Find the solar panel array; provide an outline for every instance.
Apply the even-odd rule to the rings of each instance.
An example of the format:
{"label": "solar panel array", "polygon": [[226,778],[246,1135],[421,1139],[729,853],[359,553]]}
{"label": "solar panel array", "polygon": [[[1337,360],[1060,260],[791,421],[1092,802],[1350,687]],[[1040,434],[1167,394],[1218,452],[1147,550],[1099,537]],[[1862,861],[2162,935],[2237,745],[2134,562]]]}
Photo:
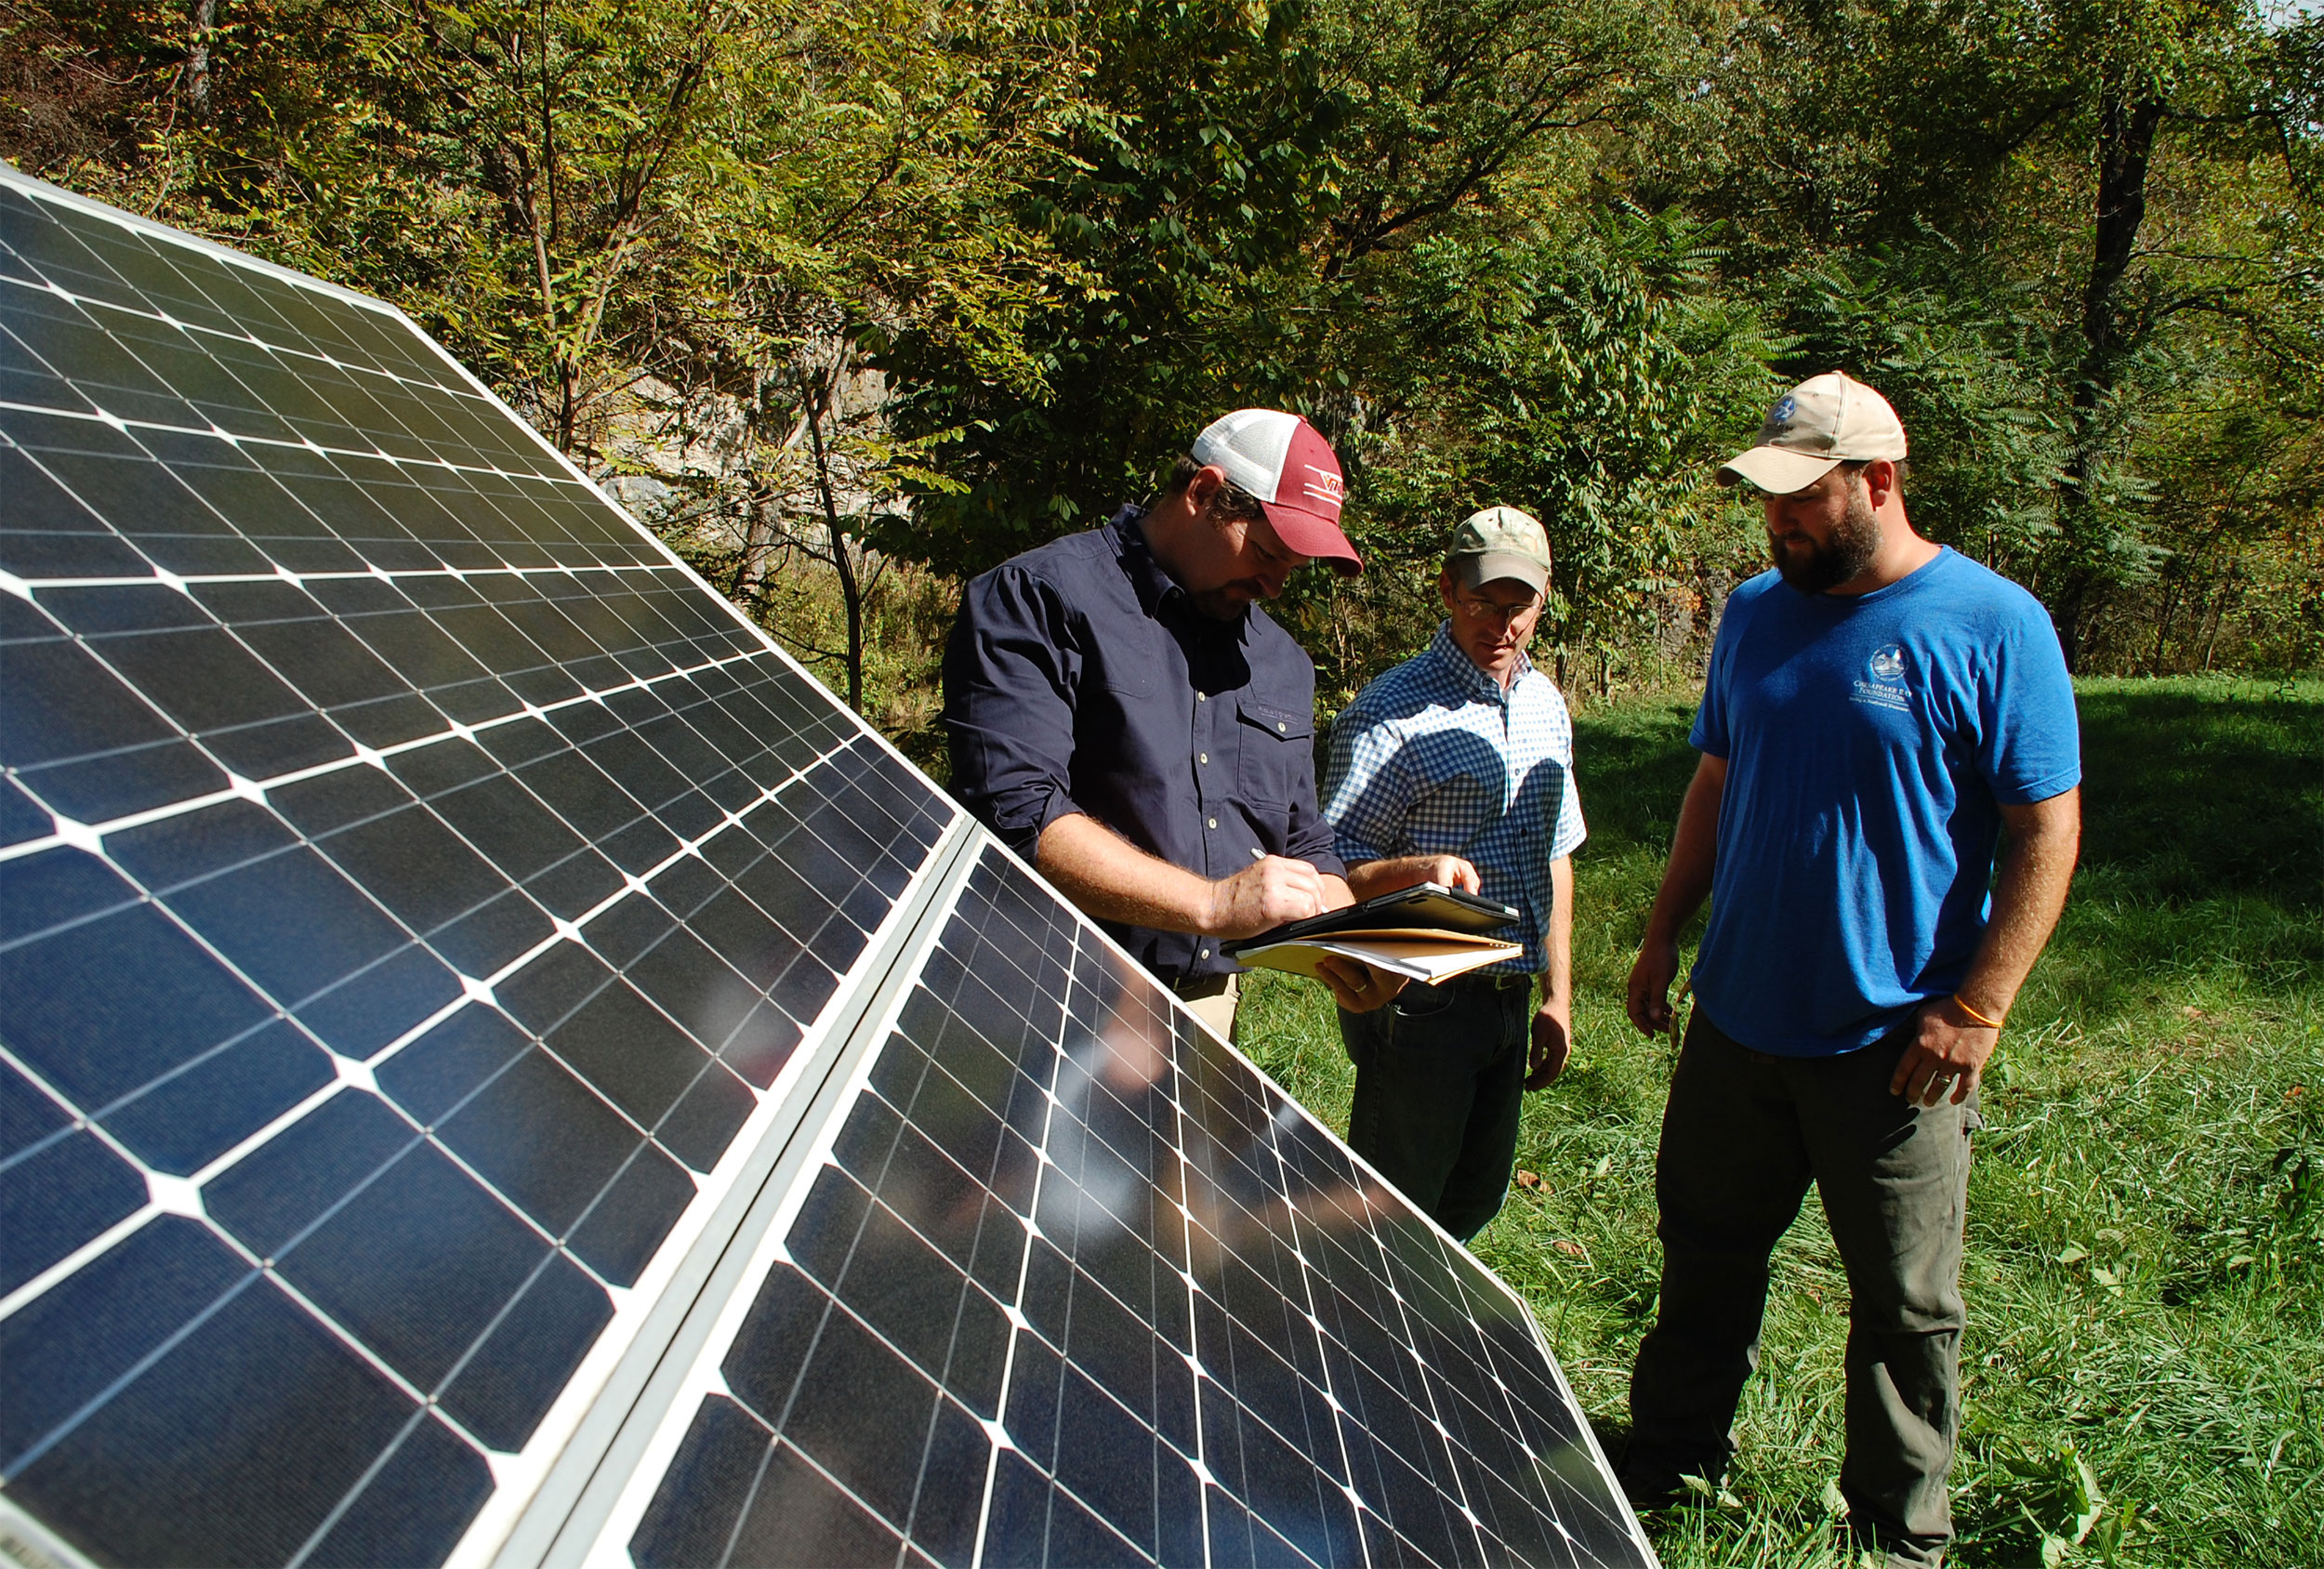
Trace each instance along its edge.
{"label": "solar panel array", "polygon": [[0,1536],[19,1562],[323,1564],[1652,1562],[1523,1305],[1061,903],[397,312],[7,172],[0,176]]}

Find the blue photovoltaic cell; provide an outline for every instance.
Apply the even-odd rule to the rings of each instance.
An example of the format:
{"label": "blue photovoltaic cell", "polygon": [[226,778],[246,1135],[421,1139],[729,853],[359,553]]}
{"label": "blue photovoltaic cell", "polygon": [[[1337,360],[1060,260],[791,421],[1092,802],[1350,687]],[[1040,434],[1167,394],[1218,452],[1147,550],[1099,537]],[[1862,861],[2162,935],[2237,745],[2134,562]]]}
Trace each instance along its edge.
{"label": "blue photovoltaic cell", "polygon": [[9,1393],[0,1436],[6,1497],[96,1560],[139,1562],[432,1563],[448,1554],[494,1488],[485,1452],[521,1450],[818,1017],[952,816],[937,796],[393,314],[42,194],[10,178],[0,193],[0,1345]]}
{"label": "blue photovoltaic cell", "polygon": [[[1521,1304],[987,839],[413,328],[392,311],[60,194],[0,172],[0,1509],[95,1562],[439,1564],[499,1505],[489,1549],[530,1565],[569,1521],[641,1565],[1652,1562]],[[727,1298],[686,1299],[763,1197],[785,1205],[779,1259],[732,1287],[747,1304],[731,1341],[687,1343],[717,1387],[656,1408],[616,1373],[567,1430],[544,1424],[585,1362],[646,1368]],[[640,1421],[676,1444],[663,1471],[529,1495],[496,1497],[495,1474],[588,1474]],[[799,1151],[796,1193],[720,1186],[757,1180]],[[896,914],[903,900],[942,918],[930,944]]]}
{"label": "blue photovoltaic cell", "polygon": [[720,1365],[725,1391],[702,1400],[629,1547],[640,1565],[818,1563],[1624,1564],[1652,1562],[1518,1303],[1237,1057],[1171,1009],[1157,987],[994,850],[985,851],[786,1232],[784,1248]]}

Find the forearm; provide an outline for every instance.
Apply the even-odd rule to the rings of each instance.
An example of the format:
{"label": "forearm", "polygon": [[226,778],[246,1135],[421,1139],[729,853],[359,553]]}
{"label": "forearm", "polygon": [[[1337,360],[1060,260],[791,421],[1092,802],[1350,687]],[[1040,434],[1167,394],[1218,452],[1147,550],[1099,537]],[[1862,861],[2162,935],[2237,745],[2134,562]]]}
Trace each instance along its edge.
{"label": "forearm", "polygon": [[1649,916],[1646,943],[1676,944],[1681,930],[1710,894],[1716,861],[1718,821],[1726,767],[1725,760],[1704,755],[1684,799],[1668,863]]}
{"label": "forearm", "polygon": [[1202,933],[1213,911],[1213,885],[1208,879],[1151,855],[1088,814],[1076,812],[1056,818],[1040,833],[1036,867],[1081,909],[1095,917],[1158,930]]}
{"label": "forearm", "polygon": [[1159,859],[1126,840],[1095,818],[1076,812],[1056,818],[1040,833],[1036,867],[1080,908],[1095,917],[1158,930],[1232,938],[1248,936],[1354,902],[1346,880],[1304,862],[1267,855],[1229,877],[1214,880]]}
{"label": "forearm", "polygon": [[2000,809],[2010,837],[1992,895],[1992,916],[1964,978],[1952,995],[1921,1008],[1911,1024],[1912,1035],[1892,1075],[1891,1091],[1921,1105],[1934,1105],[1948,1096],[1957,1104],[1974,1093],[1999,1037],[1999,1028],[2053,928],[2067,891],[2079,842],[2079,794],[2071,790],[2046,801]]}
{"label": "forearm", "polygon": [[2004,809],[2009,837],[1995,885],[1988,925],[1956,995],[1980,1016],[1996,1021],[2004,1018],[2053,931],[2067,894],[2079,848],[2079,790],[2027,806]]}
{"label": "forearm", "polygon": [[1435,855],[1414,855],[1353,863],[1349,865],[1346,882],[1354,899],[1367,899],[1436,879],[1449,857]]}
{"label": "forearm", "polygon": [[1545,933],[1546,962],[1542,974],[1542,1008],[1570,1010],[1571,996],[1571,939],[1573,876],[1570,859],[1563,856],[1551,864],[1552,892],[1551,916]]}

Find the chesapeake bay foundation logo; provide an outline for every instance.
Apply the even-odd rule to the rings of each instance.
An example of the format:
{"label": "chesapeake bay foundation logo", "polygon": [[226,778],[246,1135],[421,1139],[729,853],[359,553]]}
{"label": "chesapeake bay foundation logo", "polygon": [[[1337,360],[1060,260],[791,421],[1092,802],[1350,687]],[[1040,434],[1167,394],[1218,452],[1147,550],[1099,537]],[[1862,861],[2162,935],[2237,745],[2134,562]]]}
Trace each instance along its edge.
{"label": "chesapeake bay foundation logo", "polygon": [[1855,702],[1899,711],[1909,709],[1911,693],[1907,676],[1905,653],[1899,645],[1890,644],[1878,649],[1867,659],[1864,675],[1853,682],[1852,699]]}

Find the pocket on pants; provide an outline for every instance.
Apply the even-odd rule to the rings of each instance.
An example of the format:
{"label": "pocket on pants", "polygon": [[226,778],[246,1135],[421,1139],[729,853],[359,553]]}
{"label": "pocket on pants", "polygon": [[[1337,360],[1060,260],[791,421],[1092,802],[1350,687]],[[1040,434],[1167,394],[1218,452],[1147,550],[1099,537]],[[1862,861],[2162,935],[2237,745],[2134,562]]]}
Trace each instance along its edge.
{"label": "pocket on pants", "polygon": [[1447,987],[1414,982],[1405,987],[1389,1006],[1398,1019],[1417,1021],[1436,1019],[1450,1010],[1454,1003],[1454,995]]}

